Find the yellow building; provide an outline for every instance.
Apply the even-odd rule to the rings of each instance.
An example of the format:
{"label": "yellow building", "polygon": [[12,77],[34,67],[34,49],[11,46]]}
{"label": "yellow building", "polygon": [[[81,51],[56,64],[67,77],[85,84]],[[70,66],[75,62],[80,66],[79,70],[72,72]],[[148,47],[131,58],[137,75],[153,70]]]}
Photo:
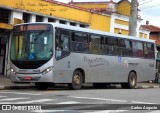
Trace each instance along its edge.
{"label": "yellow building", "polygon": [[[126,35],[128,35],[130,10],[130,2],[127,0],[120,0],[120,2],[116,3],[111,0],[107,2],[78,2],[80,3],[75,2],[71,2],[67,4],[61,2],[49,0],[1,0],[0,3],[0,74],[6,74],[6,69],[8,53],[8,39],[10,32],[10,31],[13,27],[14,24],[30,22],[52,22],[74,26],[94,29],[108,32],[119,33]],[[141,24],[140,24],[142,20],[138,18],[137,36],[146,36],[143,38],[148,38],[149,36],[149,31],[147,31],[139,29]]]}

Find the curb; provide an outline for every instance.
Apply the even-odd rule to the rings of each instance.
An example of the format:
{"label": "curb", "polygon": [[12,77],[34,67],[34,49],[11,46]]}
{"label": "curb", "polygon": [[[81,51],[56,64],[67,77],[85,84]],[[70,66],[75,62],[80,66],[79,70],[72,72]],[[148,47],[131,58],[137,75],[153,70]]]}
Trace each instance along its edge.
{"label": "curb", "polygon": [[[28,86],[6,86],[0,85],[0,90],[4,90],[15,89],[33,89],[36,87],[32,85]],[[136,86],[136,89],[141,89],[154,88],[160,88],[160,86],[156,85],[149,85],[151,86],[146,85],[142,85],[140,86]]]}
{"label": "curb", "polygon": [[0,86],[0,90],[2,90],[6,88],[4,86]]}
{"label": "curb", "polygon": [[140,86],[135,87],[138,89],[143,88],[143,89],[150,88],[160,88],[160,86],[151,85],[153,86],[151,86],[144,85]]}
{"label": "curb", "polygon": [[0,90],[15,89],[23,89],[34,88],[34,86],[0,86]]}

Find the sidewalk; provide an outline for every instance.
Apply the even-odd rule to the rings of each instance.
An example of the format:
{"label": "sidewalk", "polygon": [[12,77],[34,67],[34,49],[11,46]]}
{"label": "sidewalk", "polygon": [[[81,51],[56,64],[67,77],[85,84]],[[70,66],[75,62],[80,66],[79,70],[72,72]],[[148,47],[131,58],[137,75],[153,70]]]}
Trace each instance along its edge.
{"label": "sidewalk", "polygon": [[30,83],[26,83],[16,84],[11,82],[10,78],[6,77],[8,76],[0,75],[0,90],[5,89],[20,89],[33,88],[34,86],[35,85]]}
{"label": "sidewalk", "polygon": [[[29,83],[25,83],[17,84],[11,82],[10,78],[7,77],[3,75],[0,75],[0,90],[5,89],[21,89],[34,88],[34,84]],[[160,82],[159,84],[153,83],[138,83],[136,87],[137,89],[148,88],[160,88]]]}

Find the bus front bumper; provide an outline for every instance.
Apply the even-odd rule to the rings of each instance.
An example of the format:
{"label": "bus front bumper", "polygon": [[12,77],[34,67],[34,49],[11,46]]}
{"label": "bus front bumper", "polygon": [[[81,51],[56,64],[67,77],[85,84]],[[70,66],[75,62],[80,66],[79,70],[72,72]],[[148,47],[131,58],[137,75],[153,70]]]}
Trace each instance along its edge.
{"label": "bus front bumper", "polygon": [[15,83],[24,83],[39,82],[53,82],[53,75],[52,77],[53,73],[52,71],[46,74],[45,75],[41,73],[35,74],[31,74],[27,73],[23,74],[17,74],[19,73],[15,74],[11,74],[10,77],[12,82]]}

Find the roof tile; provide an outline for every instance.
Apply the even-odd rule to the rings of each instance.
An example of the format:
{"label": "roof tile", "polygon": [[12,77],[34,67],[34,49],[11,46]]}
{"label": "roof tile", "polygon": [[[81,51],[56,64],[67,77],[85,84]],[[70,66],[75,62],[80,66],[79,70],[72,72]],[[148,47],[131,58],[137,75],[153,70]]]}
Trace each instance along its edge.
{"label": "roof tile", "polygon": [[159,27],[152,25],[142,25],[141,27],[145,29],[147,29],[151,31],[152,32],[160,32],[160,27]]}

